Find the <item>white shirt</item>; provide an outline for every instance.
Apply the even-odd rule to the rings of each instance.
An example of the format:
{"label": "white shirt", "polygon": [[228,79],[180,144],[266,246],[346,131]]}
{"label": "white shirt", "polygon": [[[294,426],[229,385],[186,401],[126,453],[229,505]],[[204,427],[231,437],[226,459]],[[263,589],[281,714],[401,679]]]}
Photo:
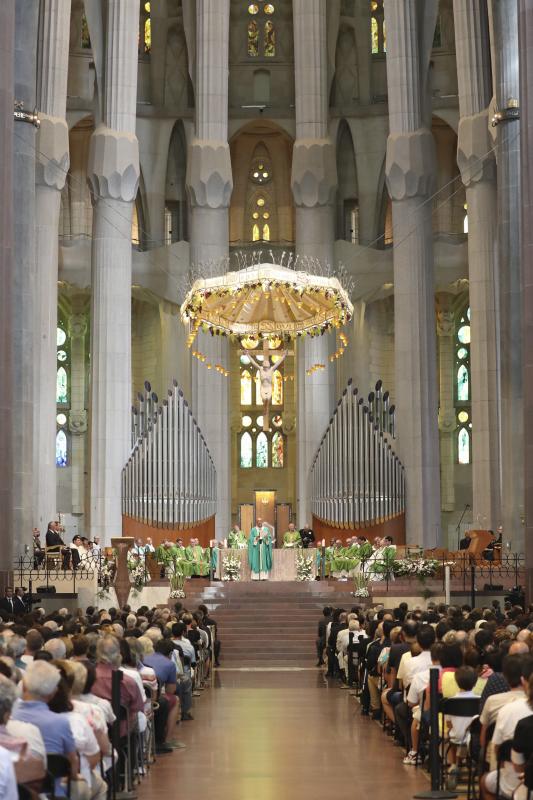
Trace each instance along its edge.
{"label": "white shirt", "polygon": [[173,639],[174,644],[180,646],[182,650],[184,655],[190,657],[192,666],[196,663],[196,655],[194,647],[190,641],[187,638],[183,637],[181,638]]}
{"label": "white shirt", "polygon": [[18,800],[18,793],[15,773],[10,753],[4,748],[0,746],[0,797],[3,800]]}
{"label": "white shirt", "polygon": [[[416,673],[413,678],[409,687],[409,690],[407,694],[407,702],[413,705],[420,705],[422,701],[422,696],[429,684],[430,678],[430,669],[428,668]],[[440,670],[440,667],[436,667]]]}
{"label": "white shirt", "polygon": [[79,701],[93,705],[97,705],[102,711],[107,725],[111,725],[116,719],[115,715],[112,709],[111,704],[107,699],[99,697],[91,693],[79,695]]}
{"label": "white shirt", "polygon": [[36,725],[18,720],[9,719],[6,726],[6,730],[11,736],[24,739],[28,745],[28,750],[31,755],[42,760],[44,766],[46,766],[47,760],[46,750],[42,736],[39,729]]}
{"label": "white shirt", "polygon": [[[429,650],[427,650],[412,658],[407,662],[404,675],[403,676],[403,683],[405,687],[409,686],[417,673],[422,672],[431,666],[431,654]],[[405,657],[406,653],[402,658],[402,662]]]}
{"label": "white shirt", "polygon": [[80,759],[80,773],[90,787],[91,783],[91,768],[88,761],[88,757],[96,755],[100,752],[99,746],[93,731],[88,723],[82,715],[75,711],[71,711],[64,714],[70,725],[72,733]]}
{"label": "white shirt", "polygon": [[520,700],[526,700],[526,695],[522,688],[489,696],[486,701],[480,716],[481,723],[485,726],[489,726],[496,721],[498,714],[502,707],[510,703]]}
{"label": "white shirt", "polygon": [[516,726],[520,720],[532,714],[532,710],[527,700],[525,698],[503,706],[499,711],[496,718],[496,723],[493,736],[492,741],[495,746],[499,746],[505,741],[513,738]]}

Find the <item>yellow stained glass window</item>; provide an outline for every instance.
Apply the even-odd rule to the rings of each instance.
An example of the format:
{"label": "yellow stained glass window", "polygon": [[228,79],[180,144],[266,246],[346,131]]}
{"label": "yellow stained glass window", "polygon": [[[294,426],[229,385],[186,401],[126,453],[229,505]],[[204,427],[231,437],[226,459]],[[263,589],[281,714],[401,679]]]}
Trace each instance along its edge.
{"label": "yellow stained glass window", "polygon": [[372,17],[371,22],[371,30],[372,52],[373,54],[377,54],[380,52],[379,45],[379,28],[377,19],[374,17]]}
{"label": "yellow stained glass window", "polygon": [[268,224],[263,225],[263,241],[270,241],[270,228]]}
{"label": "yellow stained glass window", "polygon": [[250,3],[248,7],[248,11],[251,15],[255,15],[258,13],[259,9],[257,3]]}
{"label": "yellow stained glass window", "polygon": [[151,52],[151,19],[149,18],[145,20],[144,31],[144,52],[147,54]]}
{"label": "yellow stained glass window", "polygon": [[247,406],[252,404],[252,378],[250,373],[248,370],[244,370],[241,374],[241,405]]}
{"label": "yellow stained glass window", "polygon": [[256,389],[255,393],[256,401],[256,405],[262,405],[263,403],[261,396],[261,385],[260,372],[257,370],[255,380],[255,387]]}
{"label": "yellow stained glass window", "polygon": [[256,20],[251,20],[248,24],[248,55],[252,57],[257,57],[259,54],[259,30]]}
{"label": "yellow stained glass window", "polygon": [[257,199],[257,206],[262,207],[265,205],[265,199],[262,197],[261,197]]}
{"label": "yellow stained glass window", "polygon": [[274,5],[271,3],[266,3],[264,7],[264,10],[265,14],[271,15],[274,13],[275,9]]}
{"label": "yellow stained glass window", "polygon": [[280,370],[275,370],[273,374],[272,383],[272,401],[273,405],[283,405],[283,380]]}
{"label": "yellow stained glass window", "polygon": [[264,46],[264,55],[267,57],[271,57],[275,56],[276,52],[276,37],[274,23],[269,19],[265,24],[264,29],[265,33]]}
{"label": "yellow stained glass window", "polygon": [[260,232],[259,227],[256,223],[255,225],[254,223],[252,233],[252,238],[253,242],[259,241],[260,239]]}

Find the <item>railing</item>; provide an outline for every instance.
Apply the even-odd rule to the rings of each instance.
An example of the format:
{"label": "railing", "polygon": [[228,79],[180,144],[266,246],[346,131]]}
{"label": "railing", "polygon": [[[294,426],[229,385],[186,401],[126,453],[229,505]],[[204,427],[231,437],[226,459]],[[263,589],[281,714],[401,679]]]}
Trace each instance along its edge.
{"label": "railing", "polygon": [[[33,598],[34,604],[38,598],[37,588],[43,589],[54,586],[58,583],[68,584],[68,592],[76,593],[76,586],[82,581],[89,581],[98,576],[99,584],[102,579],[102,555],[84,557],[74,568],[71,557],[64,557],[63,553],[45,554],[42,550],[32,554],[22,555],[13,562],[13,581],[16,586],[25,587]],[[67,545],[64,550],[68,550]]]}
{"label": "railing", "polygon": [[314,515],[327,523],[340,527],[377,524],[393,518],[405,511],[405,474],[403,466],[392,448],[395,431],[395,408],[390,404],[388,392],[382,392],[382,381],[378,382],[366,400],[352,384],[351,378],[339,401],[318,449],[311,467],[311,507]]}
{"label": "railing", "polygon": [[204,437],[177,382],[173,380],[173,386],[168,391],[168,395],[161,403],[148,382],[145,383],[145,394],[139,394],[137,405],[132,408],[132,451],[122,475],[122,513],[150,525],[169,527],[199,523],[214,516],[216,508],[216,470]]}

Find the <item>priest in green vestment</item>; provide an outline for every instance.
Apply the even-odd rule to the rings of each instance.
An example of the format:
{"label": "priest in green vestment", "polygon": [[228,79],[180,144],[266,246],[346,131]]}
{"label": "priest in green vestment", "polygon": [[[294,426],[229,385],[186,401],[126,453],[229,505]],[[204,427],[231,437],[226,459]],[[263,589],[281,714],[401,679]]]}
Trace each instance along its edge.
{"label": "priest in green vestment", "polygon": [[299,531],[295,530],[295,527],[294,523],[289,523],[289,527],[287,531],[283,536],[283,548],[289,548],[302,547],[302,543],[300,533]]}
{"label": "priest in green vestment", "polygon": [[272,536],[268,527],[264,525],[262,519],[258,518],[255,525],[251,530],[248,542],[248,558],[251,571],[252,580],[268,580],[272,567]]}
{"label": "priest in green vestment", "polygon": [[243,531],[239,529],[238,525],[234,525],[228,536],[227,542],[228,548],[233,549],[245,549],[248,545],[247,538]]}
{"label": "priest in green vestment", "polygon": [[201,547],[198,539],[192,538],[189,545],[186,549],[187,558],[191,565],[192,575],[194,577],[206,577],[209,573],[209,560],[208,551]]}

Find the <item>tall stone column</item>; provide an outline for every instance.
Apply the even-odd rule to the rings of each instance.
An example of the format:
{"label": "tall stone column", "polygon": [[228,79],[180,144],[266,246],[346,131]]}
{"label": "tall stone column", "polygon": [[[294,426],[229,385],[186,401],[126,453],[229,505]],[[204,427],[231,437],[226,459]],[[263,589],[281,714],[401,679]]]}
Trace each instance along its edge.
{"label": "tall stone column", "polygon": [[[521,249],[522,267],[523,316],[522,321],[523,345],[524,413],[525,486],[524,491],[525,519],[526,594],[526,602],[533,603],[533,176],[530,170],[524,170],[521,174],[522,210],[522,245]],[[533,143],[533,5],[530,0],[518,0],[519,24],[519,50],[521,85],[520,90],[521,122],[521,141],[525,153],[532,153]]]}
{"label": "tall stone column", "polygon": [[46,530],[48,521],[56,517],[56,466],[55,457],[57,348],[56,343],[57,315],[58,235],[61,194],[69,167],[69,150],[68,127],[65,119],[70,28],[70,0],[44,0],[41,7],[39,54],[39,80],[37,102],[39,110],[40,124],[37,140],[36,177],[36,240],[37,256],[35,338],[36,400],[34,412],[34,478],[36,497],[36,524],[42,531]]}
{"label": "tall stone column", "polygon": [[[455,349],[454,344],[454,317],[451,305],[452,295],[442,293],[438,296],[437,325],[439,368],[439,395],[440,399],[438,420],[440,439],[440,469],[441,509],[445,512],[455,511],[455,493],[454,478],[455,454],[454,439],[456,426],[454,396]],[[453,550],[456,544],[450,543]]]}
{"label": "tall stone column", "polygon": [[523,316],[521,291],[520,226],[520,126],[517,115],[508,118],[507,109],[518,103],[519,95],[518,24],[518,3],[509,3],[504,0],[491,0],[493,48],[493,75],[495,106],[506,117],[496,126],[496,138],[498,169],[498,190],[497,213],[498,224],[499,320],[501,460],[501,496],[504,539],[518,549],[523,548],[524,480],[523,465],[524,451],[523,428],[522,325]]}
{"label": "tall stone column", "polygon": [[[12,459],[14,486],[14,515],[13,520],[14,550],[21,552],[24,541],[29,543],[34,522],[33,444],[35,391],[34,344],[36,287],[35,210],[36,128],[30,123],[16,121],[13,140],[13,173],[16,177],[13,194],[14,236],[14,256],[16,267],[16,276],[12,300],[13,388],[17,409],[14,419],[14,449]],[[39,4],[31,0],[17,0],[15,7],[15,100],[23,102],[25,111],[31,113],[36,107],[36,50]]]}
{"label": "tall stone column", "polygon": [[13,236],[13,139],[14,41],[15,19],[14,0],[7,0],[0,5],[0,114],[0,190],[2,194],[0,222],[0,372],[5,377],[0,383],[0,450],[2,457],[0,464],[0,506],[3,510],[3,521],[0,537],[0,583],[8,579],[6,575],[12,568],[14,504],[13,457],[17,444],[15,439],[14,384],[13,376],[14,372],[13,353],[14,342],[13,329],[14,279]]}
{"label": "tall stone column", "polygon": [[419,5],[415,0],[385,0],[385,14],[387,21],[387,68],[390,132],[387,145],[386,178],[393,206],[395,333],[395,393],[397,412],[398,453],[406,468],[407,540],[431,547],[440,543],[440,509],[438,420],[432,219],[430,198],[434,187],[435,163],[434,141],[429,127],[430,113],[427,78],[433,33],[437,14],[436,0]]}
{"label": "tall stone column", "polygon": [[485,3],[473,3],[468,0],[454,0],[455,33],[460,115],[458,138],[458,163],[466,189],[469,229],[468,238],[469,288],[471,315],[471,382],[473,519],[486,519],[488,528],[495,529],[501,520],[500,474],[500,450],[498,416],[497,276],[496,253],[497,212],[496,203],[496,173],[489,132],[488,107],[491,97],[490,55],[487,10]]}
{"label": "tall stone column", "polygon": [[71,355],[71,404],[68,421],[71,443],[72,499],[72,514],[80,515],[85,513],[85,487],[86,443],[88,424],[88,418],[86,406],[86,357],[87,317],[84,308],[86,300],[82,295],[73,299],[74,314],[69,318],[70,349]]}
{"label": "tall stone column", "polygon": [[[223,273],[223,261],[229,252],[229,232],[228,211],[233,185],[228,138],[229,0],[196,0],[196,124],[195,135],[190,148],[187,169],[187,186],[191,207],[191,224],[190,239],[192,264],[219,263]],[[214,370],[208,370],[195,359],[192,368],[192,407],[212,455],[217,472],[217,499],[216,538],[225,537],[231,525],[229,382]],[[207,361],[229,368],[229,345],[224,338],[198,334],[198,349],[208,356]]]}
{"label": "tall stone column", "polygon": [[138,16],[132,13],[130,0],[108,0],[107,13],[102,120],[92,135],[89,157],[88,179],[93,201],[91,337],[90,473],[90,536],[99,535],[104,543],[109,545],[111,537],[121,535],[121,471],[127,459],[130,447],[131,371],[131,285],[132,263],[131,226],[133,205],[137,192],[139,177],[138,143],[135,135],[136,105]]}
{"label": "tall stone column", "polygon": [[[296,210],[296,254],[319,258],[325,266],[334,264],[334,211],[337,183],[335,150],[328,133],[327,51],[326,0],[293,0],[296,115],[296,139],[294,147],[291,182]],[[301,525],[305,523],[309,514],[309,469],[315,452],[327,426],[335,401],[335,369],[328,362],[329,353],[335,349],[335,336],[325,336],[307,341],[301,340],[298,345],[297,372],[298,421],[297,432],[298,464],[297,484],[298,514]],[[317,363],[325,363],[328,368],[307,378],[305,370]]]}

